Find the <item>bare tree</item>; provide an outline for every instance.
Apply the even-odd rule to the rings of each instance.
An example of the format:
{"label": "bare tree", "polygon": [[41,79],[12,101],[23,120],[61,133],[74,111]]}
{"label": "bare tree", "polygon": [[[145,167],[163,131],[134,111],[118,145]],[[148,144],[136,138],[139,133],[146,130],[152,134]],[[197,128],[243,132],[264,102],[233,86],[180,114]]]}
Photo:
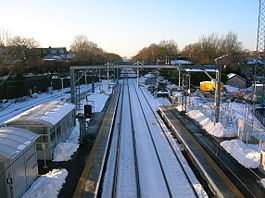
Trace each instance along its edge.
{"label": "bare tree", "polygon": [[178,47],[176,42],[173,40],[164,40],[160,42],[159,42],[158,46],[160,47],[160,52],[159,52],[161,57],[164,59],[168,57],[172,57],[172,58],[177,55],[179,51],[178,52]]}
{"label": "bare tree", "polygon": [[122,57],[117,54],[113,53],[104,52],[104,56],[105,62],[111,62],[118,61],[122,61]]}
{"label": "bare tree", "polygon": [[75,37],[70,47],[70,50],[74,53],[76,54],[75,61],[81,63],[92,64],[99,63],[103,61],[104,61],[104,53],[102,49],[97,46],[98,45],[93,42],[89,41],[87,37],[84,35],[79,35]]}
{"label": "bare tree", "polygon": [[7,44],[12,37],[11,33],[9,31],[2,29],[0,29],[0,47],[4,47],[8,45]]}
{"label": "bare tree", "polygon": [[26,38],[18,36],[13,36],[15,37],[10,37],[5,41],[5,45],[3,49],[4,56],[3,65],[10,70],[11,69],[13,69],[17,76],[21,76],[24,72],[25,67],[29,62],[30,61],[36,58],[37,58],[36,51],[33,49],[39,46],[39,44],[35,39],[31,38]]}
{"label": "bare tree", "polygon": [[177,43],[173,40],[164,40],[156,44],[152,43],[154,44],[149,45],[149,47],[146,47],[140,50],[132,59],[136,61],[138,61],[137,60],[150,62],[155,63],[159,59],[165,60],[174,58],[178,53],[178,48]]}
{"label": "bare tree", "polygon": [[214,59],[225,54],[228,54],[228,58],[226,60],[226,64],[228,64],[232,66],[237,64],[239,60],[242,53],[242,44],[238,39],[236,34],[232,32],[229,32],[229,33],[225,35],[220,37],[218,34],[212,33],[212,34],[208,36],[204,36],[204,35],[200,38],[199,42],[192,44],[188,45],[182,50],[181,54],[184,56],[192,58],[192,61],[196,63],[208,64],[210,63],[211,64],[215,63]]}
{"label": "bare tree", "polygon": [[16,36],[8,40],[6,48],[6,55],[14,59],[19,62],[20,62],[34,58],[34,54],[32,49],[38,47],[39,45],[39,44],[35,39],[31,38],[26,38],[18,36]]}

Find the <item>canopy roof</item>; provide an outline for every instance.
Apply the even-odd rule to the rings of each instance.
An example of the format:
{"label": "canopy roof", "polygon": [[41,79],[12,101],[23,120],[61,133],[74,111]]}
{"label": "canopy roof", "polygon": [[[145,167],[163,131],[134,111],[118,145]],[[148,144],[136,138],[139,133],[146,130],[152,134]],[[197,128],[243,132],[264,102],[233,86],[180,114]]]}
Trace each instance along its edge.
{"label": "canopy roof", "polygon": [[5,124],[10,125],[17,125],[24,124],[22,125],[31,124],[43,124],[51,127],[55,125],[57,123],[70,112],[76,107],[72,104],[61,101],[51,101],[46,103],[37,106],[23,113],[22,113],[15,117],[5,122]]}
{"label": "canopy roof", "polygon": [[4,128],[0,128],[0,159],[11,159],[15,158],[18,154],[26,148],[39,137],[39,135],[27,130],[18,128],[10,127],[2,127]]}

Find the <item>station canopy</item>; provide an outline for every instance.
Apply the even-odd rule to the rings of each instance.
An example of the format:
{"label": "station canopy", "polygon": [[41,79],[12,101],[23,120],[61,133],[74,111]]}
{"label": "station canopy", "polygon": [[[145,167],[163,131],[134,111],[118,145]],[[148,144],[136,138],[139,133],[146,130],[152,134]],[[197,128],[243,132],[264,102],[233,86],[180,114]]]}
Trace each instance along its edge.
{"label": "station canopy", "polygon": [[15,158],[22,151],[27,147],[39,137],[39,135],[27,130],[19,128],[9,127],[4,127],[0,128],[0,160],[10,160]]}
{"label": "station canopy", "polygon": [[37,106],[5,122],[5,124],[10,125],[27,125],[35,124],[46,125],[50,127],[52,127],[61,120],[70,112],[75,108],[75,105],[62,101],[49,101],[51,102],[44,103]]}

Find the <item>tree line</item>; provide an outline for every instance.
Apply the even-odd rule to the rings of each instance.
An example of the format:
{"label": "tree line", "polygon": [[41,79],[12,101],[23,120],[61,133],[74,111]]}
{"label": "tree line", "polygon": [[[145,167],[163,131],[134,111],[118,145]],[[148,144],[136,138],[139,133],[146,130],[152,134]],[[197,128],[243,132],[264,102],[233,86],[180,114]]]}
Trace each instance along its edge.
{"label": "tree line", "polygon": [[[177,42],[173,40],[162,41],[157,44],[153,43],[148,46],[140,50],[131,60],[137,61],[141,61],[153,64],[169,64],[171,60],[179,60],[177,59],[188,60],[195,64],[219,64],[226,65],[222,71],[222,81],[226,82],[227,78],[227,74],[232,72],[240,75],[244,77],[240,70],[240,65],[245,63],[246,58],[256,56],[253,53],[243,50],[243,45],[238,39],[238,35],[232,32],[228,32],[227,34],[221,35],[214,33],[207,35],[202,35],[199,39],[199,41],[191,44],[186,45],[181,51],[178,48]],[[160,70],[161,74],[175,83],[179,82],[178,81],[178,75],[177,71],[173,70]],[[203,73],[192,73],[192,83],[195,85],[199,85],[199,82],[205,80],[209,80],[208,76]],[[217,58],[224,56],[221,60]]]}
{"label": "tree line", "polygon": [[[24,79],[23,74],[28,73],[33,73],[37,74],[44,73],[68,73],[70,65],[87,65],[104,64],[107,62],[122,62],[122,58],[118,54],[106,52],[95,43],[91,41],[84,35],[79,35],[75,36],[70,46],[69,53],[75,55],[74,58],[57,61],[44,61],[37,50],[40,46],[39,42],[35,39],[14,35],[8,32],[0,29],[0,77],[7,75],[11,76],[16,79],[4,83],[0,79],[0,84],[2,88],[6,85],[6,89],[2,89],[3,98],[23,96],[27,91],[26,89],[22,94],[22,90],[18,85],[32,89],[40,87],[45,87],[49,86],[50,80],[48,76],[36,80],[31,79],[33,82],[28,81],[28,79]],[[221,35],[214,33],[206,36],[202,35],[198,42],[186,45],[181,51],[178,47],[176,40],[163,40],[158,43],[153,43],[146,47],[138,51],[136,55],[131,58],[131,61],[139,61],[151,64],[169,64],[170,60],[183,59],[189,60],[195,64],[215,64],[215,59],[223,55],[228,55],[221,63],[227,66],[223,73],[222,79],[226,79],[226,74],[232,72],[240,74],[239,69],[239,64],[243,62],[246,57],[251,57],[252,55],[244,51],[242,44],[238,39],[237,34],[229,31],[226,35]],[[161,74],[176,83],[178,82],[178,76],[177,71],[161,70]],[[203,80],[208,80],[207,76],[203,74],[192,73],[192,83],[196,85]],[[14,91],[17,93],[21,92],[19,96],[13,96]]]}
{"label": "tree line", "polygon": [[[12,71],[18,76],[26,72],[39,73],[62,70],[63,71],[67,71],[70,65],[82,65],[103,64],[107,62],[122,61],[122,58],[118,54],[106,52],[95,43],[91,41],[84,35],[79,35],[75,36],[70,47],[69,53],[75,54],[74,58],[68,60],[55,62],[46,62],[40,59],[39,53],[35,49],[40,46],[39,42],[33,38],[27,38],[19,36],[13,36],[8,32],[2,30],[0,33],[0,71],[1,75],[6,74]],[[174,60],[180,57],[185,58],[196,64],[211,64],[215,63],[215,59],[227,53],[225,60],[225,64],[235,70],[238,68],[238,64],[243,61],[248,54],[243,51],[243,47],[236,34],[232,32],[228,32],[227,34],[221,36],[215,33],[205,36],[206,35],[201,36],[198,42],[186,45],[182,50],[179,50],[176,40],[163,40],[157,44],[153,43],[139,51],[136,55],[131,58],[132,61],[143,61],[152,64],[167,64],[170,60]]]}
{"label": "tree line", "polygon": [[69,65],[82,65],[103,64],[107,62],[122,61],[122,58],[118,54],[106,52],[102,48],[98,47],[96,43],[89,41],[85,35],[79,35],[74,38],[68,53],[71,53],[75,55],[72,59],[65,59],[58,61],[44,61],[42,58],[38,49],[40,45],[36,39],[32,38],[28,38],[20,36],[13,36],[8,32],[0,29],[0,76],[3,76],[9,74],[18,78],[23,78],[23,74],[28,73],[36,73],[59,72],[69,72]]}
{"label": "tree line", "polygon": [[106,52],[95,43],[91,41],[88,40],[87,36],[83,35],[77,35],[74,39],[70,47],[70,53],[74,53],[76,55],[72,62],[79,65],[90,64],[103,64],[107,62],[122,61],[122,57],[117,54],[113,53]]}
{"label": "tree line", "polygon": [[147,47],[145,47],[138,52],[137,55],[133,56],[132,59],[132,60],[137,61],[144,61],[153,64],[157,64],[163,61],[164,61],[172,59],[176,59],[176,57],[179,52],[178,46],[175,40],[163,40],[157,44],[153,43],[151,44]]}
{"label": "tree line", "polygon": [[232,32],[228,32],[227,34],[219,36],[221,35],[214,33],[207,36],[204,35],[200,37],[199,41],[195,43],[186,45],[181,51],[178,48],[177,42],[173,40],[162,41],[157,44],[153,43],[148,46],[140,50],[132,59],[140,61],[140,60],[145,61],[151,63],[162,63],[160,62],[168,63],[168,60],[175,60],[180,58],[189,60],[195,64],[216,64],[215,59],[226,54],[227,56],[222,63],[228,65],[234,69],[248,56],[251,55],[244,51],[242,43],[238,39],[238,35]]}
{"label": "tree line", "polygon": [[181,53],[182,55],[190,58],[194,63],[207,64],[213,64],[215,63],[215,59],[221,56],[226,55],[228,55],[227,56],[224,63],[232,67],[236,67],[238,64],[244,60],[245,55],[242,44],[238,39],[237,34],[236,34],[232,32],[229,32],[225,35],[221,35],[221,36],[215,33],[210,34],[212,35],[206,36],[202,36],[199,40],[198,42],[185,46]]}

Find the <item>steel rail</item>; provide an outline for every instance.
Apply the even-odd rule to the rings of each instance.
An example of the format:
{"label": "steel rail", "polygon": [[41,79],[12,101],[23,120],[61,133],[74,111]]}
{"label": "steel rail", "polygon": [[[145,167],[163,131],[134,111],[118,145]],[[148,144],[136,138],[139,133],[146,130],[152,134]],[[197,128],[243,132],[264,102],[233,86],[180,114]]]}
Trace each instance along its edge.
{"label": "steel rail", "polygon": [[121,96],[121,100],[119,104],[120,106],[119,116],[118,125],[118,130],[117,143],[116,150],[115,163],[114,176],[114,180],[112,188],[112,197],[115,198],[117,193],[117,188],[118,178],[119,166],[120,152],[120,148],[121,130],[121,126],[123,111],[124,92],[124,86],[123,84],[122,90],[120,94],[119,101]]}
{"label": "steel rail", "polygon": [[162,161],[159,155],[159,153],[153,136],[148,122],[147,119],[146,115],[139,97],[138,93],[137,93],[135,85],[133,83],[134,90],[136,95],[142,112],[144,117],[144,119],[146,123],[147,129],[148,127],[148,132],[150,136],[151,140],[155,150],[156,156],[158,160],[160,169],[161,169],[162,174],[168,191],[170,197],[173,197],[172,193],[169,186],[169,182],[168,181],[164,170]]}
{"label": "steel rail", "polygon": [[129,99],[130,109],[129,107],[130,111],[130,115],[132,131],[133,148],[134,152],[133,151],[134,156],[134,161],[135,171],[136,181],[137,193],[137,197],[141,198],[142,197],[141,192],[140,180],[138,164],[137,152],[136,143],[136,138],[133,119],[132,112],[132,107],[130,91],[128,80],[127,78],[128,89]]}
{"label": "steel rail", "polygon": [[167,141],[170,146],[171,150],[173,151],[174,155],[176,158],[181,168],[181,169],[186,177],[190,186],[191,186],[191,188],[197,198],[199,198],[199,196],[194,186],[189,177],[187,172],[184,167],[177,153],[169,139],[169,138],[166,133],[166,132],[162,126],[161,122],[158,117],[158,115],[154,112],[152,107],[151,107],[150,103],[147,98],[146,95],[142,89],[141,87],[140,90],[145,99],[145,101],[146,101],[154,116],[157,122],[158,123],[161,130],[166,138]]}

